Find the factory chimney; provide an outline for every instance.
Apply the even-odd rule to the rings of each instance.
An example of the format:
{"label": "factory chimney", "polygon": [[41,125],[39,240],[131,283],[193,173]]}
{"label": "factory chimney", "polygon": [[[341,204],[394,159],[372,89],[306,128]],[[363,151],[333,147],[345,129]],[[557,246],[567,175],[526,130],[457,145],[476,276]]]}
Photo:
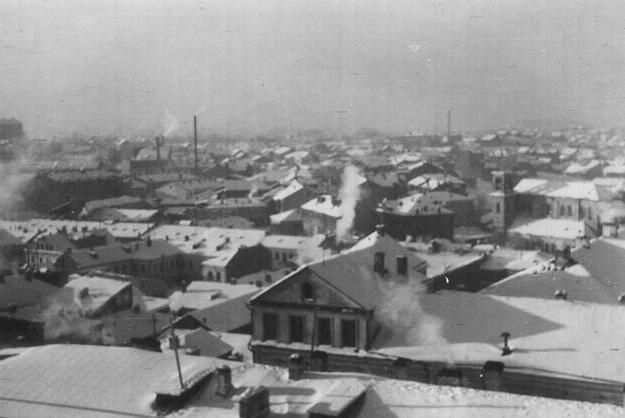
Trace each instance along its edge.
{"label": "factory chimney", "polygon": [[197,125],[197,115],[194,115],[193,119],[194,139],[194,168],[196,175],[198,172],[198,146]]}
{"label": "factory chimney", "polygon": [[156,157],[157,161],[160,161],[160,148],[164,143],[164,136],[157,136],[156,138],[155,136],[156,148]]}

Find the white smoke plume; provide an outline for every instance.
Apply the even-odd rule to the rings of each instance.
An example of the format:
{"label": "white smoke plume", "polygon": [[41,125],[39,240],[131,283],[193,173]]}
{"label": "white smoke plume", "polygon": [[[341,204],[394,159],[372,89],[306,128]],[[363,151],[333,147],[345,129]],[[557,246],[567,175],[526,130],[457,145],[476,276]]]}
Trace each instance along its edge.
{"label": "white smoke plume", "polygon": [[360,268],[362,280],[373,281],[380,291],[381,296],[376,305],[376,316],[382,325],[382,330],[388,344],[400,346],[418,346],[429,345],[442,346],[448,343],[443,335],[443,323],[441,319],[426,312],[420,302],[421,295],[428,291],[420,281],[422,277],[400,277],[390,274],[382,279],[373,274],[364,267]]}
{"label": "white smoke plume", "polygon": [[27,161],[23,159],[19,160],[0,162],[0,213],[3,217],[8,216],[16,209],[19,209],[23,202],[22,192],[27,185],[31,175],[20,173],[20,167]]}
{"label": "white smoke plume", "polygon": [[72,291],[61,291],[56,294],[48,298],[47,303],[43,310],[42,314],[44,325],[44,340],[49,341],[64,337],[80,340],[91,343],[101,343],[101,332],[99,326],[99,321],[89,319],[85,317],[86,312],[83,306],[77,303]]}
{"label": "white smoke plume", "polygon": [[171,311],[175,313],[181,309],[182,307],[182,299],[183,293],[180,291],[175,291],[169,298],[169,307]]}
{"label": "white smoke plume", "polygon": [[162,135],[167,136],[174,132],[179,127],[179,123],[176,117],[166,108],[165,114],[161,122],[163,131]]}
{"label": "white smoke plume", "polygon": [[443,335],[443,324],[440,319],[424,311],[419,302],[420,296],[425,290],[423,286],[415,280],[407,283],[398,283],[388,282],[382,283],[383,298],[378,308],[381,322],[394,331],[402,333],[406,344],[411,346],[434,345],[443,345],[447,343]]}
{"label": "white smoke plume", "polygon": [[336,238],[337,242],[342,241],[352,229],[355,216],[355,208],[360,196],[360,190],[359,186],[362,179],[358,169],[353,164],[345,167],[342,177],[342,185],[339,194],[339,198],[341,202],[340,208],[341,216],[337,223],[336,230]]}

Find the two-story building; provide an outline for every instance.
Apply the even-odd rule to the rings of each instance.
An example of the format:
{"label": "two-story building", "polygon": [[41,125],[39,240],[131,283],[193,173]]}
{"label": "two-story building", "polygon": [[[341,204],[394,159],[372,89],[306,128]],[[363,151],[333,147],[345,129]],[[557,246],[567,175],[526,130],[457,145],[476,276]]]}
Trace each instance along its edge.
{"label": "two-story building", "polygon": [[252,311],[252,346],[255,362],[280,364],[290,352],[341,349],[349,351],[367,350],[369,346],[384,324],[376,310],[384,295],[384,286],[393,283],[422,282],[426,280],[424,274],[427,264],[380,229],[362,240],[345,252],[301,267],[252,298],[250,304]]}

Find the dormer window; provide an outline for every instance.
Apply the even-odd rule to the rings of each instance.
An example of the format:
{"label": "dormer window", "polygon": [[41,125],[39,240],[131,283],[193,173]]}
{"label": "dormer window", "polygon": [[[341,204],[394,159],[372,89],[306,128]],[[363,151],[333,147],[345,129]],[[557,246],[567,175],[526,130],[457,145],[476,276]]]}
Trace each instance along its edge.
{"label": "dormer window", "polygon": [[301,297],[303,301],[311,302],[315,300],[314,293],[314,289],[312,284],[308,282],[304,282],[301,287]]}

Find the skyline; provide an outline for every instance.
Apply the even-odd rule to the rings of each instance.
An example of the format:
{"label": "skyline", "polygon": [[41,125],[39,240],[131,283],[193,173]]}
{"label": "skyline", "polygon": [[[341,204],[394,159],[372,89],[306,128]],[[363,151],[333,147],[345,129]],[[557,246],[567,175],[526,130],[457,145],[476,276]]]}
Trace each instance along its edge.
{"label": "skyline", "polygon": [[202,131],[249,136],[275,130],[319,129],[334,133],[349,133],[363,128],[392,133],[446,130],[447,108],[453,111],[453,130],[466,131],[515,126],[527,120],[554,120],[610,126],[621,125],[625,109],[625,82],[620,75],[625,66],[625,50],[619,47],[625,40],[625,5],[614,1],[591,6],[582,1],[558,0],[545,5],[537,1],[425,1],[291,2],[284,0],[248,2],[236,1],[131,2],[43,1],[17,1],[0,3],[0,66],[2,74],[0,117],[15,117],[22,120],[29,137],[66,135],[76,132],[128,135],[163,131],[169,114],[181,124],[174,134],[190,135],[193,115],[199,113]]}

